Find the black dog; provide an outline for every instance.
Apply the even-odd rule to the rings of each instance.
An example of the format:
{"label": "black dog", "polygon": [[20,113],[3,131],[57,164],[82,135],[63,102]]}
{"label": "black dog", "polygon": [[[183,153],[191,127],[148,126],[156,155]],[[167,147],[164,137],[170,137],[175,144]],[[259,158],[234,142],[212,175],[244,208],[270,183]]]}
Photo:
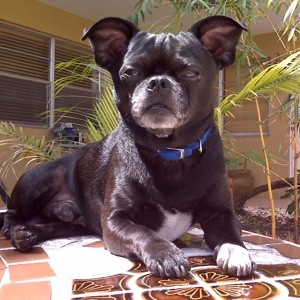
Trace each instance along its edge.
{"label": "black dog", "polygon": [[207,244],[213,249],[218,266],[223,272],[239,276],[245,276],[254,273],[255,266],[241,240],[239,227],[233,208],[224,163],[221,140],[213,119],[214,105],[214,80],[218,71],[234,62],[236,46],[244,27],[228,17],[214,15],[193,25],[189,32],[182,32],[177,35],[169,34],[153,34],[141,31],[128,21],[116,18],[107,18],[99,21],[84,33],[83,40],[87,38],[91,41],[97,64],[111,72],[115,88],[115,98],[120,114],[120,123],[117,129],[100,142],[86,145],[80,149],[53,162],[44,164],[24,174],[14,188],[3,228],[6,235],[18,250],[26,251],[38,242],[49,239],[89,233],[103,237],[106,247],[114,254],[143,261],[153,274],[164,277],[185,277],[190,269],[188,260],[172,242],[182,234],[194,223],[200,223],[204,231]]}

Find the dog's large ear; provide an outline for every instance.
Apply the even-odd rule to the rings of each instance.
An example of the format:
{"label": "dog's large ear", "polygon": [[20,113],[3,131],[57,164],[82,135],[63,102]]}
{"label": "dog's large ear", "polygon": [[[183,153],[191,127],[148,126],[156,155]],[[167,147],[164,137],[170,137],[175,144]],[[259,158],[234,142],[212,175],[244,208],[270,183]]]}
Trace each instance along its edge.
{"label": "dog's large ear", "polygon": [[128,21],[118,18],[111,17],[100,20],[91,27],[85,30],[81,39],[82,40],[89,39],[95,55],[95,60],[98,65],[109,70],[112,66],[115,61],[116,61],[124,54],[131,39],[139,30],[134,24]]}
{"label": "dog's large ear", "polygon": [[222,16],[213,16],[204,19],[196,23],[191,27],[189,31],[193,33],[201,42],[204,47],[212,54],[219,68],[222,69],[230,65],[235,61],[235,55],[236,47],[243,29],[247,31],[245,25],[239,23],[228,17]]}

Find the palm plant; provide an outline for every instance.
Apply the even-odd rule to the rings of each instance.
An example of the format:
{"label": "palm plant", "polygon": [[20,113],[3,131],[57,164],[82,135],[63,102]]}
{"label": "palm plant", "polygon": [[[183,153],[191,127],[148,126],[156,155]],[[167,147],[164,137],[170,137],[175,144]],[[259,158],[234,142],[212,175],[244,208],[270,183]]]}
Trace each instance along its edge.
{"label": "palm plant", "polygon": [[[50,161],[55,159],[59,157],[61,152],[60,148],[56,146],[53,140],[47,141],[45,137],[40,139],[30,135],[24,133],[22,127],[17,128],[14,124],[5,122],[0,122],[0,136],[3,136],[4,138],[0,140],[0,148],[7,147],[12,154],[5,162],[0,169],[0,173],[5,175],[9,170],[14,171],[14,165],[25,161],[25,168],[31,164],[37,164],[46,161]],[[2,151],[2,155],[6,152]]]}
{"label": "palm plant", "polygon": [[[251,66],[248,70],[248,80],[239,92],[230,94],[225,98],[215,110],[215,118],[222,134],[222,116],[234,117],[231,112],[232,108],[243,104],[243,101],[256,101],[258,116],[260,116],[258,95],[271,94],[279,91],[295,95],[300,95],[300,54],[295,45],[291,51],[287,49],[286,58],[275,64],[260,64],[260,57],[266,58],[253,41],[252,32],[250,24],[249,32],[244,39],[242,47],[237,55],[237,67],[251,62]],[[280,1],[247,0],[243,1],[227,0],[206,1],[200,0],[171,0],[167,1],[157,0],[138,0],[135,6],[135,11],[130,18],[137,23],[145,20],[147,14],[166,3],[171,4],[174,8],[174,14],[172,18],[177,28],[181,26],[181,17],[185,14],[198,15],[207,15],[222,14],[231,16],[248,24],[252,21],[265,15],[266,11],[281,12],[286,9],[285,19],[286,25],[284,33],[288,34],[288,39],[292,41],[296,38],[298,31],[298,23],[292,20],[294,13],[298,6],[298,0],[293,0],[290,4]],[[102,72],[101,80],[102,88],[101,99],[96,103],[93,111],[81,113],[81,117],[86,120],[88,141],[96,141],[101,139],[117,126],[117,110],[113,101],[111,80],[104,71],[100,71],[91,58],[82,59],[77,58],[69,62],[58,64],[59,68],[67,73],[57,81],[56,91],[59,91],[75,81],[87,79],[96,70]],[[15,147],[12,156],[6,166],[14,164],[26,158],[29,163],[37,162],[54,159],[60,155],[60,148],[51,141],[47,142],[45,138],[39,139],[31,138],[23,134],[22,130],[18,131],[13,124],[2,123],[0,125],[0,135],[6,137],[0,141],[0,146],[10,145]],[[267,151],[265,151],[265,163],[258,162],[266,171],[269,184],[271,171]],[[298,219],[298,209],[295,204],[295,224]],[[262,146],[265,140],[261,131]],[[273,209],[273,222],[275,225],[275,214]],[[298,120],[293,119],[294,124],[299,124]],[[291,101],[292,105],[295,106],[295,101]],[[274,229],[273,235],[277,234]]]}

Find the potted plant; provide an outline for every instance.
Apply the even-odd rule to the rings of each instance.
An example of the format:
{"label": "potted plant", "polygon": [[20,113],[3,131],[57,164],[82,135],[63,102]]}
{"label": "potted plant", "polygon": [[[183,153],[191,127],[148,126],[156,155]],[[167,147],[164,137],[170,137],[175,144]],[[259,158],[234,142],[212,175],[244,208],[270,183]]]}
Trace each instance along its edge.
{"label": "potted plant", "polygon": [[251,191],[254,187],[254,183],[255,183],[253,175],[251,171],[252,170],[247,169],[247,163],[248,159],[246,157],[242,159],[238,158],[226,158],[227,165],[228,169],[227,172],[229,180],[233,195],[233,201],[238,198],[242,195]]}

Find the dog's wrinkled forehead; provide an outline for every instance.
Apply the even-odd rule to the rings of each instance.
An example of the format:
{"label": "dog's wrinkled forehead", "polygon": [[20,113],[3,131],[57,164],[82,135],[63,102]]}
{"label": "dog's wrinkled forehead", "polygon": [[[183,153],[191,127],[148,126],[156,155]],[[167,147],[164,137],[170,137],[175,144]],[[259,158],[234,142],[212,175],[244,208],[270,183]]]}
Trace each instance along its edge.
{"label": "dog's wrinkled forehead", "polygon": [[182,32],[178,34],[164,33],[156,34],[144,32],[139,32],[131,41],[124,59],[124,64],[142,65],[146,67],[154,66],[159,69],[164,67],[171,69],[176,67],[176,63],[188,66],[194,63],[197,64],[199,63],[204,64],[208,63],[208,60],[212,60],[210,53],[202,46],[200,41],[191,33],[187,32]]}

